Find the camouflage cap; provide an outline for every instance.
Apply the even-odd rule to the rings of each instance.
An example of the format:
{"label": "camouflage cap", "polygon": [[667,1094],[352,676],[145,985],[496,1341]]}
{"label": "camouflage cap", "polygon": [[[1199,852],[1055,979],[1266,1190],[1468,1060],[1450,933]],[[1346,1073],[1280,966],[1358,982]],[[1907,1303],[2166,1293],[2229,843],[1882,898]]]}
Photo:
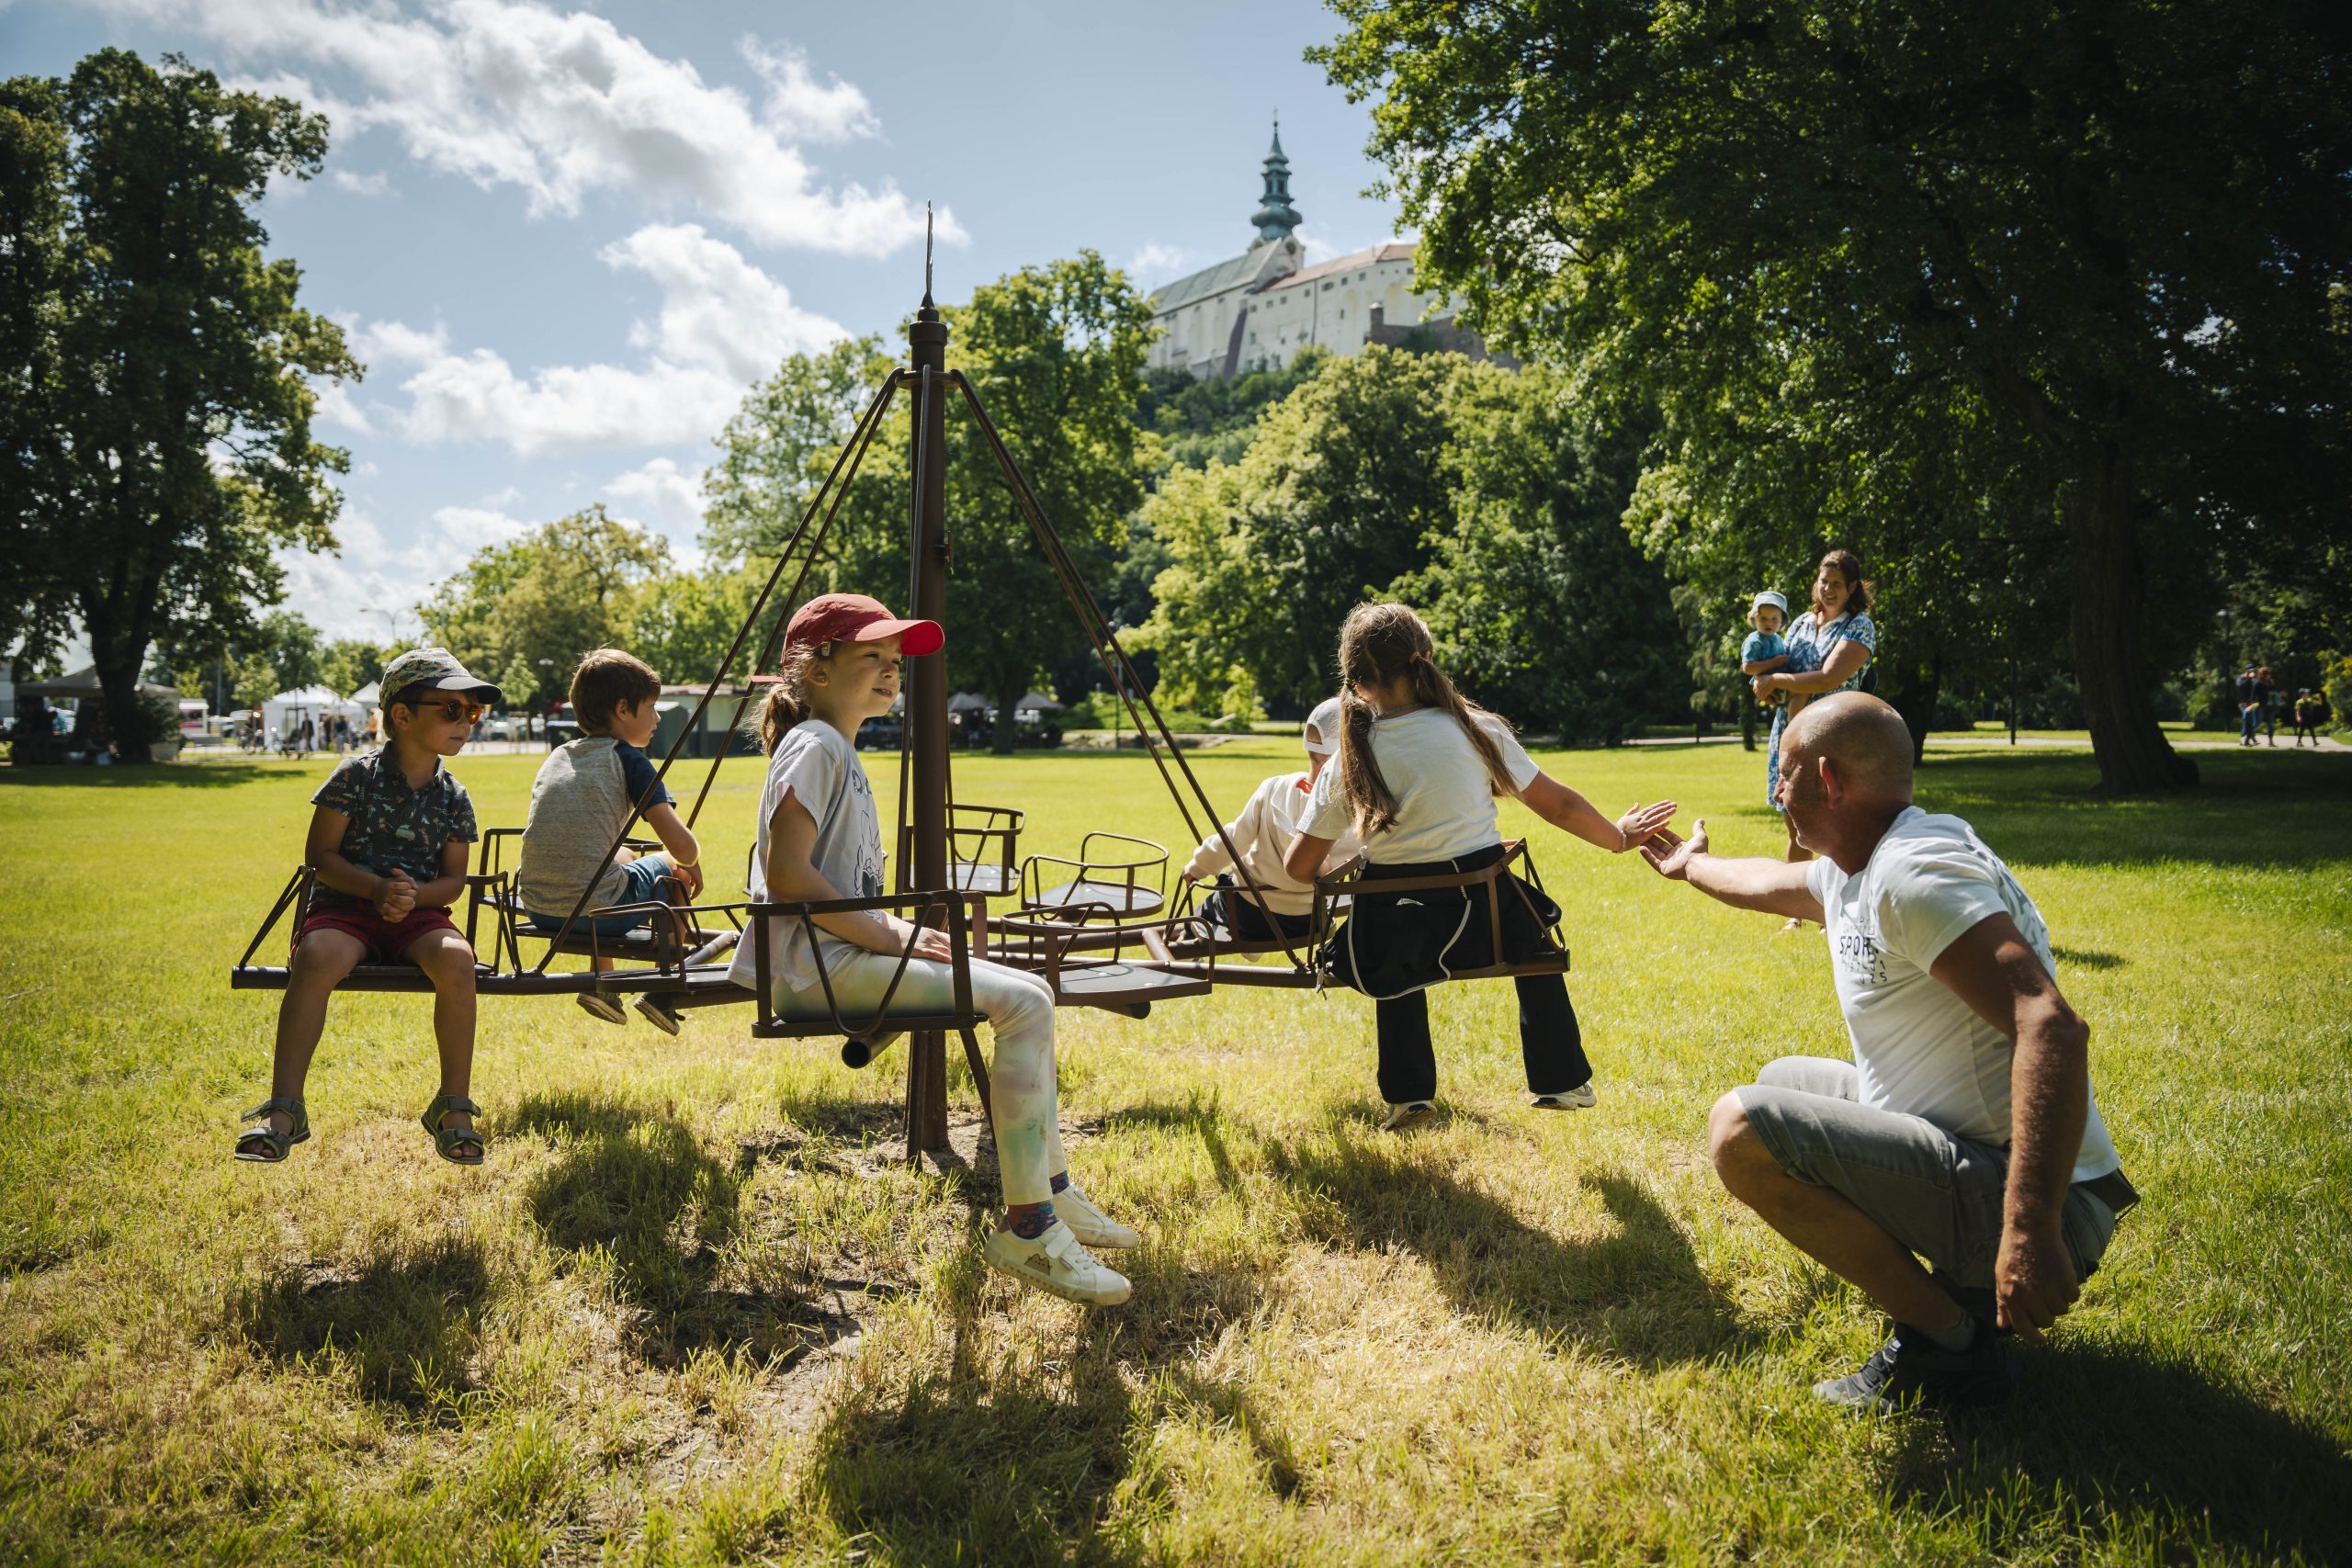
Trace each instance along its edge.
{"label": "camouflage cap", "polygon": [[489,704],[503,699],[499,686],[472,675],[445,649],[428,648],[409,650],[393,659],[384,669],[379,683],[384,702],[390,703],[404,692],[416,687],[465,694]]}

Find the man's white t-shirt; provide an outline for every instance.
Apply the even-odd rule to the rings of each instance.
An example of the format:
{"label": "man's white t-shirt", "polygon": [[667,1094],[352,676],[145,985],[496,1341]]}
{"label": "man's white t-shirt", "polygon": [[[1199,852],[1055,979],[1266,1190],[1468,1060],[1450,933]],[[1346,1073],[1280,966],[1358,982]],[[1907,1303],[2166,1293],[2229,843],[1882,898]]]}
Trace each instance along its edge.
{"label": "man's white t-shirt", "polygon": [[[1809,863],[1808,884],[1822,904],[1836,987],[1851,1038],[1861,1103],[1920,1117],[1954,1135],[2006,1148],[2011,1136],[2010,1042],[1929,972],[1952,942],[1992,915],[2007,912],[2049,973],[2056,973],[2046,924],[2010,871],[1962,819],[1911,807],[1897,816],[1860,872],[1849,876],[1825,856]],[[2094,1099],[2090,1098],[2073,1180],[2089,1180],[2119,1168],[2120,1162]]]}
{"label": "man's white t-shirt", "polygon": [[[876,809],[865,772],[850,740],[829,724],[810,718],[787,732],[772,755],[760,802],[755,847],[747,888],[752,902],[768,901],[765,881],[773,818],[788,791],[817,824],[810,862],[843,898],[879,897],[883,892],[883,853]],[[820,986],[806,923],[794,919],[770,921],[771,976],[795,990],[810,990]],[[748,931],[730,960],[729,978],[749,990],[756,987],[752,935]],[[832,973],[836,953],[859,951],[854,945],[828,935],[822,938],[828,973]]]}
{"label": "man's white t-shirt", "polygon": [[[1452,860],[1500,842],[1498,809],[1491,782],[1473,743],[1450,711],[1430,706],[1374,720],[1370,749],[1383,778],[1399,803],[1394,826],[1365,841],[1367,857],[1379,864],[1419,864]],[[1342,759],[1335,759],[1318,777],[1303,829],[1313,836],[1336,839],[1351,826],[1351,815],[1340,781]],[[1490,714],[1477,721],[1498,747],[1515,790],[1525,788],[1541,772],[1502,719]]]}

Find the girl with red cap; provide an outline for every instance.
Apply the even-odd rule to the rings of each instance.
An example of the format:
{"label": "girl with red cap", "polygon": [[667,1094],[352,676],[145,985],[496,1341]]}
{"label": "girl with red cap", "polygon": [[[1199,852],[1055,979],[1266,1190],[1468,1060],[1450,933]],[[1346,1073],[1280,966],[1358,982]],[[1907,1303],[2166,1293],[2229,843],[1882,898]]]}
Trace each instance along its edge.
{"label": "girl with red cap", "polygon": [[[750,891],[754,901],[797,902],[879,897],[884,893],[882,840],[873,794],[853,741],[863,722],[889,711],[899,692],[899,659],[936,653],[944,640],[937,622],[894,618],[881,603],[864,595],[832,593],[809,601],[788,625],[781,676],[762,709],[759,734],[771,761],[760,805]],[[1006,1213],[985,1240],[984,1259],[999,1270],[1084,1305],[1115,1304],[1129,1298],[1130,1282],[1088,1250],[1137,1247],[1139,1234],[1107,1218],[1069,1177],[1058,1132],[1053,992],[1044,980],[1025,972],[975,957],[968,965],[974,1003],[990,1021],[995,1048],[990,1091]],[[771,929],[786,933],[770,954],[778,1012],[786,1017],[826,1018],[825,982],[845,1011],[878,1006],[904,953],[913,951],[892,1004],[921,1011],[946,1010],[952,999],[951,948],[944,931],[917,928],[888,911],[821,915]],[[743,943],[732,962],[730,976],[748,989],[756,984],[753,955]]]}

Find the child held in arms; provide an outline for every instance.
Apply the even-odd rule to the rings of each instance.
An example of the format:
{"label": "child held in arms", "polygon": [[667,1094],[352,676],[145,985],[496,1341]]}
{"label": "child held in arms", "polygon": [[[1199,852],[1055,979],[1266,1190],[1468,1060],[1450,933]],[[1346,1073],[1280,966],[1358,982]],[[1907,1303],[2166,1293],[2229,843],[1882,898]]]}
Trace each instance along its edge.
{"label": "child held in arms", "polygon": [[[1216,889],[1199,907],[1200,917],[1242,941],[1304,938],[1310,933],[1313,886],[1292,876],[1283,863],[1303,826],[1316,783],[1340,745],[1340,699],[1329,698],[1311,713],[1302,732],[1308,768],[1271,777],[1261,783],[1232,823],[1204,839],[1180,874],[1188,883],[1215,878]],[[1353,859],[1362,843],[1351,828],[1337,838],[1321,868],[1324,874]],[[1236,852],[1249,880],[1233,874]],[[1252,881],[1263,895],[1263,908],[1249,887]]]}
{"label": "child held in arms", "polygon": [[443,1158],[469,1167],[482,1163],[485,1140],[471,1122],[480,1108],[468,1097],[476,1019],[475,955],[447,910],[464,889],[470,844],[480,836],[468,793],[441,762],[459,752],[498,687],[472,676],[444,649],[423,649],[401,654],[383,671],[385,746],[340,762],[317,793],[305,851],[315,881],[294,945],[277,1028],[271,1098],[243,1119],[261,1123],[239,1134],[233,1150],[237,1159],[275,1164],[310,1135],[303,1096],[308,1066],[322,1032],[328,1000],[336,986],[361,962],[413,964],[430,978],[435,990],[434,1023],[440,1061],[439,1089],[421,1118]]}
{"label": "child held in arms", "polygon": [[[1742,675],[1749,678],[1786,668],[1791,661],[1781,632],[1787,619],[1787,602],[1784,594],[1770,590],[1757,592],[1746,621],[1753,629],[1744,640],[1740,651]],[[1777,692],[1763,704],[1769,707],[1790,703],[1788,694]]]}
{"label": "child held in arms", "polygon": [[[561,931],[586,889],[592,889],[572,932],[616,938],[650,922],[653,910],[602,915],[597,911],[659,901],[665,888],[681,889],[689,901],[703,886],[698,840],[675,812],[673,800],[644,750],[658,727],[659,676],[649,666],[623,650],[606,648],[587,653],[573,673],[569,694],[582,734],[548,754],[535,781],[519,861],[517,891],[533,929],[550,935]],[[645,993],[635,1003],[640,1014],[669,1034],[679,1033],[679,1015],[663,996]],[[625,847],[605,854],[639,817],[664,846],[663,852],[638,854]],[[626,1016],[613,996],[585,991],[576,998],[584,1010],[612,1024],[626,1023]],[[613,967],[610,956],[594,959],[599,971]]]}

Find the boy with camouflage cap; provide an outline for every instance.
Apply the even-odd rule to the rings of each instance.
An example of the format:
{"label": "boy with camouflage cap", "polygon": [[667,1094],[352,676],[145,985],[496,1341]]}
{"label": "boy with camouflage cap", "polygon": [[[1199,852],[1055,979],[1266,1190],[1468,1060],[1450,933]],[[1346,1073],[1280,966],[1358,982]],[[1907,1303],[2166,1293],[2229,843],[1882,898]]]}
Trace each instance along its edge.
{"label": "boy with camouflage cap", "polygon": [[481,1165],[485,1143],[470,1121],[479,1109],[468,1097],[476,1015],[474,953],[447,911],[464,890],[470,846],[480,836],[469,797],[441,761],[458,753],[498,687],[471,675],[444,649],[421,649],[397,656],[383,671],[385,745],[341,762],[317,793],[305,851],[314,885],[294,946],[277,1029],[271,1098],[243,1119],[259,1122],[236,1139],[235,1158],[274,1164],[310,1134],[302,1096],[307,1069],[323,1028],[328,999],[338,984],[361,962],[415,964],[433,981],[436,996],[434,1021],[440,1059],[440,1089],[422,1117],[442,1157],[463,1165]]}

